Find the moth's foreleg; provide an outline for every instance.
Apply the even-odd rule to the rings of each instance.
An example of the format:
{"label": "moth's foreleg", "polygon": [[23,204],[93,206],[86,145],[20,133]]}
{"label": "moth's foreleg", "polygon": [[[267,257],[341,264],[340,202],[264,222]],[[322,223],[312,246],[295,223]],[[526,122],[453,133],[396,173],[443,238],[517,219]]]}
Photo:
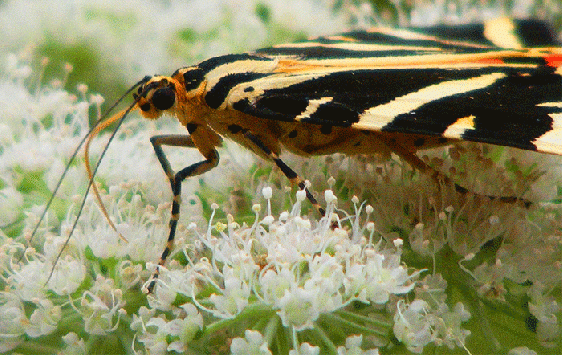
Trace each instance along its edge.
{"label": "moth's foreleg", "polygon": [[317,201],[313,194],[307,188],[304,180],[292,169],[281,160],[278,155],[265,145],[259,138],[248,131],[246,131],[242,134],[248,139],[268,157],[268,158],[274,162],[283,173],[290,181],[292,183],[298,186],[300,189],[305,191],[307,198],[320,215],[324,218],[325,210],[320,205]]}
{"label": "moth's foreleg", "polygon": [[[165,173],[169,180],[173,195],[170,223],[169,221],[170,230],[165,249],[162,253],[158,265],[163,266],[173,247],[176,230],[180,212],[181,183],[187,178],[205,173],[218,165],[219,157],[217,150],[212,150],[205,160],[191,165],[182,169],[175,174],[161,146],[175,146],[180,147],[197,148],[190,135],[159,135],[150,138],[156,155]],[[151,281],[146,289],[150,294],[155,286],[156,281],[158,277],[159,269],[157,268],[153,273]]]}

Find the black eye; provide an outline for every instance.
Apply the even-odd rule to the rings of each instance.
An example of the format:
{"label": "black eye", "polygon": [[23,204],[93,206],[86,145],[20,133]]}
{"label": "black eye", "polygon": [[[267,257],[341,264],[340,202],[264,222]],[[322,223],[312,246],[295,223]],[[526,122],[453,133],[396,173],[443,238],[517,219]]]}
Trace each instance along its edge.
{"label": "black eye", "polygon": [[172,86],[167,86],[169,87],[162,88],[155,91],[152,97],[152,102],[156,109],[161,110],[166,110],[173,106],[175,99],[175,92]]}
{"label": "black eye", "polygon": [[147,102],[147,103],[142,104],[140,107],[141,110],[144,111],[149,111],[151,107],[150,103]]}

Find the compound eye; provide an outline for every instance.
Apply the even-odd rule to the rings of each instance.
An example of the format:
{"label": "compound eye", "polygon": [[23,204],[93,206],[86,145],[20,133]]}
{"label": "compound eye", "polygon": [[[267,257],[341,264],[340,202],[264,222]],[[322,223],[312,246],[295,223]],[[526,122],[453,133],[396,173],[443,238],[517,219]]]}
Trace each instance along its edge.
{"label": "compound eye", "polygon": [[171,85],[167,87],[161,88],[155,91],[153,95],[151,100],[156,109],[161,110],[166,110],[173,106],[175,99],[175,91]]}

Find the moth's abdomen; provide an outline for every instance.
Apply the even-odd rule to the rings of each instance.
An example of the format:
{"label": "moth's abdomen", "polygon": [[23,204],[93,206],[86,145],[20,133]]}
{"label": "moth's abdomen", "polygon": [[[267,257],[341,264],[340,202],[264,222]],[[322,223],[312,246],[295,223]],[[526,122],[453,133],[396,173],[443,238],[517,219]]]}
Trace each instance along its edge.
{"label": "moth's abdomen", "polygon": [[284,148],[296,154],[303,155],[323,155],[339,153],[349,155],[370,155],[389,156],[392,150],[386,143],[390,141],[394,144],[398,144],[411,153],[422,150],[445,145],[457,140],[449,139],[437,136],[419,135],[414,134],[406,135],[354,129],[350,128],[325,125],[319,125],[303,123],[297,124],[284,123],[279,125],[280,133],[277,138],[282,144]]}

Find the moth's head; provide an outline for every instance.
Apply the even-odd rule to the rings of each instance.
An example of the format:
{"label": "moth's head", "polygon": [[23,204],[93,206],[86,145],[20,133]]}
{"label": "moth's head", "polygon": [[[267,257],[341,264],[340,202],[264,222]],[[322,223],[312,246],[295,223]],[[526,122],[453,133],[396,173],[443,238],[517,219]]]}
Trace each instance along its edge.
{"label": "moth's head", "polygon": [[179,100],[178,95],[180,84],[177,80],[171,77],[159,76],[154,76],[141,85],[139,87],[137,93],[133,94],[133,96],[141,113],[145,118],[154,119],[159,118],[163,112],[174,108]]}

